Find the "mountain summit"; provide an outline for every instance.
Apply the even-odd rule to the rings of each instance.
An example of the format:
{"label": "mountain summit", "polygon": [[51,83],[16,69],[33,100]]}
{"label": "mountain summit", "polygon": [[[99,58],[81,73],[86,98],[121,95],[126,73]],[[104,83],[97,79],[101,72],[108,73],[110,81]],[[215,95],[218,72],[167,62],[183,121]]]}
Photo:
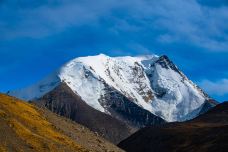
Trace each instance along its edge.
{"label": "mountain summit", "polygon": [[[82,100],[95,109],[122,120],[140,125],[140,117],[144,117],[144,120],[149,122],[160,119],[155,117],[157,116],[168,122],[179,121],[183,121],[194,118],[204,111],[215,105],[206,94],[183,74],[171,60],[165,55],[160,57],[155,55],[135,57],[126,56],[122,57],[111,57],[101,54],[96,56],[80,57],[70,61],[38,83],[27,88],[15,91],[10,91],[9,94],[25,100],[32,100],[40,98],[64,82],[76,95],[80,96]],[[130,116],[140,112],[140,114],[134,117],[134,121]],[[143,125],[147,125],[148,123],[143,122]]]}

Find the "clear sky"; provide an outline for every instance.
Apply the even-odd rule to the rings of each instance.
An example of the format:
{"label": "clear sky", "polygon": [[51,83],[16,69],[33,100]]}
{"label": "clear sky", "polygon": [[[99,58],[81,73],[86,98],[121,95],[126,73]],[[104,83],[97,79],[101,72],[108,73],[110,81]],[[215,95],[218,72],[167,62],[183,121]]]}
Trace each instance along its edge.
{"label": "clear sky", "polygon": [[112,56],[157,54],[160,55],[164,54],[168,55],[179,68],[193,81],[201,87],[211,96],[219,101],[228,100],[228,0],[61,0],[0,0],[0,91],[5,92],[11,90],[25,87],[36,82],[71,59],[80,56],[96,55],[102,53]]}

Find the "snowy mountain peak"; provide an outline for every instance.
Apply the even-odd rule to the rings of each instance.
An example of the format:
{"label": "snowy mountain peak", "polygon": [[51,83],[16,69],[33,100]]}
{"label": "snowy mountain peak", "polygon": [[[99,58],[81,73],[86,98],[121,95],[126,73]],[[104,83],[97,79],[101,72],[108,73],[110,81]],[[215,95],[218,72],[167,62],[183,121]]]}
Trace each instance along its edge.
{"label": "snowy mountain peak", "polygon": [[159,57],[159,59],[155,62],[158,63],[163,67],[168,69],[169,68],[173,69],[173,70],[177,67],[173,64],[172,60],[171,62],[170,60],[166,55],[162,55],[164,56]]}
{"label": "snowy mountain peak", "polygon": [[160,56],[156,62],[156,63],[160,64],[163,68],[169,69],[169,68],[178,73],[182,76],[185,77],[184,75],[177,67],[168,57],[169,56],[163,55],[161,56]]}
{"label": "snowy mountain peak", "polygon": [[81,57],[74,59],[67,63],[56,72],[50,75],[42,81],[28,88],[10,92],[9,94],[28,100],[41,97],[64,81],[67,85],[89,105],[94,108],[102,112],[109,114],[111,114],[110,108],[106,106],[109,105],[107,98],[111,96],[113,91],[118,92],[135,104],[144,109],[168,121],[182,121],[196,117],[200,112],[204,104],[208,99],[207,95],[187,78],[166,55],[160,57],[155,55],[133,57],[129,56],[119,57],[110,57],[103,54],[95,56]]}

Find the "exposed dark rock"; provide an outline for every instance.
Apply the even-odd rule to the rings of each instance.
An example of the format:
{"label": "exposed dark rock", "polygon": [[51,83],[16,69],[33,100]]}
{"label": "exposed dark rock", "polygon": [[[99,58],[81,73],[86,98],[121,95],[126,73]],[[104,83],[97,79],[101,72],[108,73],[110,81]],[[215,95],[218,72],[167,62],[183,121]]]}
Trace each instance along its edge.
{"label": "exposed dark rock", "polygon": [[168,57],[169,56],[163,55],[159,57],[159,58],[155,63],[159,64],[164,68],[169,69],[170,68],[175,71],[181,75],[183,75],[177,67]]}
{"label": "exposed dark rock", "polygon": [[105,92],[106,92],[105,96],[100,99],[101,104],[106,107],[107,107],[107,109],[111,114],[113,116],[119,119],[136,128],[141,128],[147,126],[164,124],[165,122],[163,119],[138,106],[138,105],[131,101],[123,95],[113,88],[112,88],[108,86],[104,87],[106,88]]}

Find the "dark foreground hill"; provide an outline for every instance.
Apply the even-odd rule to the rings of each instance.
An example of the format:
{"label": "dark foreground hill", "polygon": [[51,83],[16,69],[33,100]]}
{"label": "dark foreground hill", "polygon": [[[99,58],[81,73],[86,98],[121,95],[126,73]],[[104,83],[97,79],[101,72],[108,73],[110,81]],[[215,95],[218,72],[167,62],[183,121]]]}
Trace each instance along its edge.
{"label": "dark foreground hill", "polygon": [[61,117],[45,109],[42,109],[28,103],[22,101],[15,98],[0,94],[0,151],[20,151],[33,152],[39,151],[43,152],[50,151],[57,152],[55,151],[64,152],[73,152],[102,151],[123,151],[89,130],[87,128],[75,123],[70,120]]}
{"label": "dark foreground hill", "polygon": [[128,137],[133,133],[134,129],[123,122],[111,116],[101,112],[89,106],[64,83],[62,83],[53,90],[45,95],[37,101],[35,103],[42,107],[43,107],[47,108],[53,112],[70,119],[89,128],[91,130],[98,133],[99,135],[112,142],[117,144],[118,143],[122,140]]}
{"label": "dark foreground hill", "polygon": [[228,102],[224,102],[202,115],[197,118],[187,122],[179,123],[174,123],[166,124],[162,126],[154,127],[149,127],[142,129],[120,143],[118,146],[122,148],[128,152],[173,152],[171,151],[180,152],[216,152],[214,151],[221,152],[227,152],[228,148]]}

